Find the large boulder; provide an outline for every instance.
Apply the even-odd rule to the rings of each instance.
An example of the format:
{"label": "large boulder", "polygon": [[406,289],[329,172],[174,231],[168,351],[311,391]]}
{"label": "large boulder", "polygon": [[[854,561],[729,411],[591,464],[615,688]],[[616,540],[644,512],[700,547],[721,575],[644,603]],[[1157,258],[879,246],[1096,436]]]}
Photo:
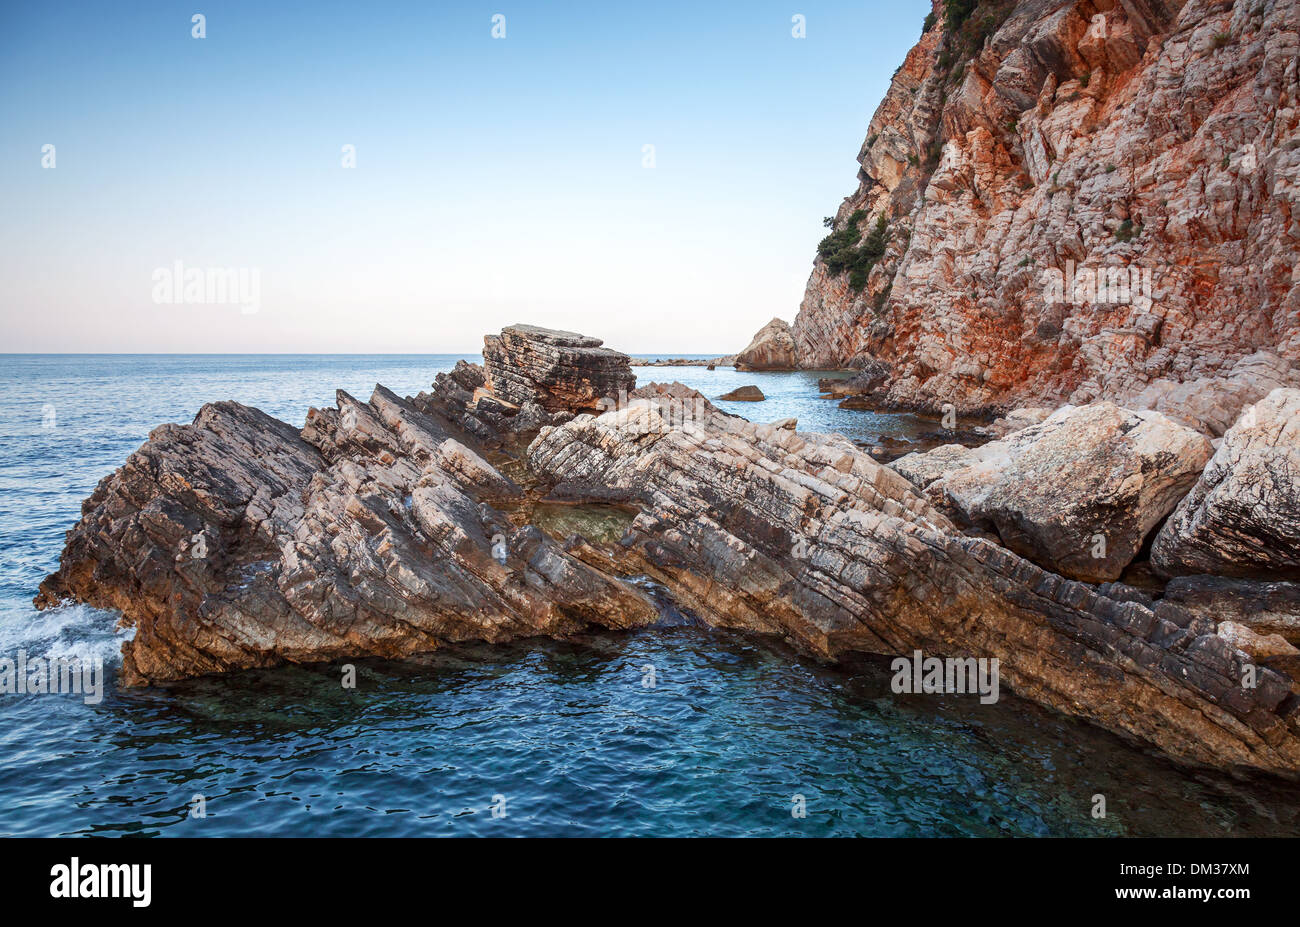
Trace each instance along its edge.
{"label": "large boulder", "polygon": [[754,385],[745,385],[720,396],[719,399],[725,401],[735,401],[754,402],[763,401],[767,398],[762,392],[760,388]]}
{"label": "large boulder", "polygon": [[1059,574],[1091,582],[1115,581],[1138,554],[1149,534],[1174,508],[1197,479],[1214,450],[1208,438],[1155,412],[1133,412],[1105,402],[1059,409],[1040,424],[1014,432],[1005,439],[963,453],[950,447],[897,460],[894,468],[918,482],[941,509],[960,522],[995,531],[1007,547]]}
{"label": "large boulder", "polygon": [[[930,450],[913,452],[900,457],[890,463],[890,467],[903,476],[919,489],[926,489],[935,482],[959,471],[965,471],[992,460],[1000,460],[1004,464],[1009,461],[1006,445],[997,442],[973,448],[958,444],[941,445]],[[998,468],[996,464],[989,472],[989,480],[995,479]]]}
{"label": "large boulder", "polygon": [[775,318],[758,331],[748,346],[736,356],[735,365],[736,369],[753,370],[777,370],[784,371],[796,369],[798,365],[795,341],[790,326],[779,318]]}
{"label": "large boulder", "polygon": [[608,407],[601,400],[616,399],[636,388],[628,355],[604,347],[601,339],[575,333],[518,324],[503,329],[499,336],[485,336],[483,354],[486,371],[486,388],[497,398],[515,406],[536,403],[548,411],[584,409],[596,412]]}
{"label": "large boulder", "polygon": [[1159,533],[1153,546],[1152,563],[1164,575],[1207,573],[1227,576],[1284,579],[1300,579],[1300,389],[1277,389],[1248,409],[1227,433],[1202,476]]}

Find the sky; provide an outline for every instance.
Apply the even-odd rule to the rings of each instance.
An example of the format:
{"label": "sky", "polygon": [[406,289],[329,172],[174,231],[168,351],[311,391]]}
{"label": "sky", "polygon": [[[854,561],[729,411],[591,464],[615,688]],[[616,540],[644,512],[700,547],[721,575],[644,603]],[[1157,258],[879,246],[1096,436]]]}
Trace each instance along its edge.
{"label": "sky", "polygon": [[[548,3],[493,0],[489,3],[76,3],[47,0],[0,6],[0,208],[1,352],[458,353],[480,349],[483,335],[518,321],[579,331],[632,353],[733,353],[773,316],[793,322],[827,217],[856,186],[856,155],[892,74],[920,35],[929,0]],[[236,270],[224,298],[217,277]]]}

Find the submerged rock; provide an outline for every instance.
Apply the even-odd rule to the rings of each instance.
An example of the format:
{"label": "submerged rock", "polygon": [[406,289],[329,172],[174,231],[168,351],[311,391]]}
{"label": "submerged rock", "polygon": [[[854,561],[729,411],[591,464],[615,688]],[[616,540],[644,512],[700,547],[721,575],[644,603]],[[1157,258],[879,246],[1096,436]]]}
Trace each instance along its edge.
{"label": "submerged rock", "polygon": [[1152,564],[1165,575],[1208,573],[1240,577],[1300,579],[1300,389],[1278,389],[1248,409],[1227,433],[1204,473],[1161,530],[1152,548]]}

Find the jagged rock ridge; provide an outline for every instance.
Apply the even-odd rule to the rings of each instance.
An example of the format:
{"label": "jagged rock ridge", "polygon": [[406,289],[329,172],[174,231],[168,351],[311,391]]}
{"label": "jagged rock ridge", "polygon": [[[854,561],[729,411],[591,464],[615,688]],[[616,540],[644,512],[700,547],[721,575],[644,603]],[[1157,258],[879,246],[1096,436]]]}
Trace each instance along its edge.
{"label": "jagged rock ridge", "polygon": [[[631,578],[649,577],[706,624],[776,634],[825,659],[853,651],[998,658],[1004,683],[1025,697],[1150,743],[1183,761],[1300,774],[1300,701],[1287,666],[1259,665],[1235,646],[1262,646],[1263,635],[1117,585],[1094,587],[1051,573],[986,538],[965,535],[910,482],[837,435],[800,434],[790,421],[762,426],[722,412],[685,386],[650,384],[624,403],[601,392],[623,384],[626,358],[580,337],[515,325],[493,371],[462,363],[436,379],[433,391],[403,400],[379,385],[366,403],[340,391],[335,409],[311,410],[302,431],[234,402],[205,405],[191,426],[164,425],[87,499],[56,572],[41,584],[39,607],[75,600],[116,609],[138,630],[124,648],[123,682],[139,685],[259,665],[426,653],[453,641],[572,635],[588,625],[627,629],[658,621],[656,602]],[[621,516],[629,527],[619,543],[544,530],[543,508],[576,503]],[[555,410],[495,395],[492,383],[508,383],[513,397],[550,395]],[[555,375],[555,351],[586,360]],[[1266,640],[1272,657],[1291,659],[1290,651]],[[615,405],[598,416],[583,411],[595,396],[597,406]],[[1285,603],[1290,595],[1269,590],[1269,602]]]}

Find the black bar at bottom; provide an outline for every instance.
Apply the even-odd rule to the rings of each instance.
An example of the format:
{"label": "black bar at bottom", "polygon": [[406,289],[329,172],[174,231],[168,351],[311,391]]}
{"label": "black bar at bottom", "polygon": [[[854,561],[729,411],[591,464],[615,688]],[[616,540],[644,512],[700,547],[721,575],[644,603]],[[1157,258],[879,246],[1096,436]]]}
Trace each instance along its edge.
{"label": "black bar at bottom", "polygon": [[[453,898],[490,905],[494,919],[515,910],[525,917],[574,904],[613,915],[642,907],[649,916],[670,902],[694,903],[702,894],[726,903],[730,918],[740,909],[838,898],[862,906],[863,913],[960,911],[963,905],[995,906],[997,912],[1040,911],[1046,902],[1059,911],[1183,912],[1194,906],[1231,915],[1261,901],[1282,903],[1293,888],[1286,844],[1273,840],[1146,839],[1142,840],[1021,839],[757,840],[440,840],[234,839],[140,841],[65,839],[0,841],[0,890],[11,911],[39,907],[55,912],[90,913],[111,909],[130,917],[212,910],[226,916],[241,913],[339,916],[349,911],[375,916],[375,905],[425,904]],[[76,891],[58,879],[75,861],[79,882]],[[103,866],[148,867],[148,904],[143,906],[143,868],[104,870]],[[112,890],[116,879],[120,898],[84,897]]]}

